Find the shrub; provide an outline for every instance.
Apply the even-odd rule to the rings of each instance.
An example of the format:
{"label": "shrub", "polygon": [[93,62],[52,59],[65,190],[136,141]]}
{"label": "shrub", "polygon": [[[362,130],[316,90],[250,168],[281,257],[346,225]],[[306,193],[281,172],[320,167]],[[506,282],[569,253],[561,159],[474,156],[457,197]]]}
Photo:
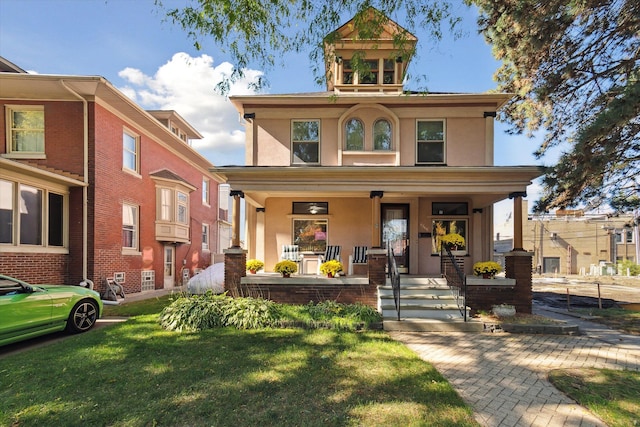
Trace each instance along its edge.
{"label": "shrub", "polygon": [[619,274],[624,275],[628,274],[627,273],[627,269],[629,269],[629,274],[632,276],[636,276],[640,275],[640,265],[637,264],[630,260],[623,260],[618,266],[618,268]]}
{"label": "shrub", "polygon": [[166,329],[181,332],[192,332],[215,327],[224,326],[223,308],[232,298],[224,294],[216,295],[210,292],[203,295],[195,295],[182,297],[177,299],[163,309],[159,317],[159,323]]}
{"label": "shrub", "polygon": [[183,296],[174,301],[161,312],[158,322],[166,329],[179,332],[193,332],[218,327],[233,327],[239,329],[251,329],[271,327],[292,327],[321,328],[345,330],[359,330],[381,322],[381,316],[375,309],[360,303],[352,304],[344,304],[333,301],[326,301],[316,304],[312,302],[303,306],[281,304],[258,298],[233,298],[224,294],[219,296],[209,293],[204,295]]}

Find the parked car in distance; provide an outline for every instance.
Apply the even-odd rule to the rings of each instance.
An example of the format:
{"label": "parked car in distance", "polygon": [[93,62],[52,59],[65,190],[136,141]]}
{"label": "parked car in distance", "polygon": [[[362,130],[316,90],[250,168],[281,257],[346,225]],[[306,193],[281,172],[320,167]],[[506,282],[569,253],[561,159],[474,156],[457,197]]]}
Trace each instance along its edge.
{"label": "parked car in distance", "polygon": [[103,304],[98,293],[92,290],[79,286],[51,285],[33,285],[9,276],[0,275],[0,346],[46,334],[66,330],[71,333],[78,333],[87,331],[93,327],[103,311]]}

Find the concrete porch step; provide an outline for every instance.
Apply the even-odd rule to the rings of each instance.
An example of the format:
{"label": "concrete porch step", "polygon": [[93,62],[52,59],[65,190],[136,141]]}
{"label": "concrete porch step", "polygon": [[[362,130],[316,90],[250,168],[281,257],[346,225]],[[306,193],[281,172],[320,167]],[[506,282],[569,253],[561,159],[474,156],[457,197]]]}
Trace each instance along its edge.
{"label": "concrete porch step", "polygon": [[419,332],[482,332],[484,327],[483,323],[477,320],[470,319],[466,322],[460,317],[457,319],[449,319],[445,320],[435,319],[407,318],[402,317],[400,321],[393,319],[383,319],[383,330],[388,331]]}

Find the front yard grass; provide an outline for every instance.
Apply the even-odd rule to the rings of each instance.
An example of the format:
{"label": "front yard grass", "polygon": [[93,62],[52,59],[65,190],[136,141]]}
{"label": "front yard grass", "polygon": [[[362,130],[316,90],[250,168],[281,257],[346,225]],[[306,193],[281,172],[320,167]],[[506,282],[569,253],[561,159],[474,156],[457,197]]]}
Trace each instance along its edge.
{"label": "front yard grass", "polygon": [[571,311],[583,314],[593,316],[590,320],[596,322],[609,326],[610,328],[620,330],[633,335],[640,335],[640,312],[615,308],[601,309],[581,308],[579,309],[574,309]]}
{"label": "front yard grass", "polygon": [[330,330],[278,329],[239,330],[231,328],[211,329],[196,333],[181,333],[166,331],[159,326],[157,313],[134,317],[125,322],[107,326],[45,346],[3,358],[0,368],[0,425],[27,427],[36,425],[165,426],[209,425],[224,426],[265,425],[292,426],[477,426],[470,409],[437,371],[407,348],[380,331],[350,332]]}
{"label": "front yard grass", "polygon": [[610,426],[635,426],[640,425],[640,372],[636,371],[622,370],[621,371],[604,369],[584,368],[580,369],[565,369],[550,371],[549,378],[554,386],[588,409]]}

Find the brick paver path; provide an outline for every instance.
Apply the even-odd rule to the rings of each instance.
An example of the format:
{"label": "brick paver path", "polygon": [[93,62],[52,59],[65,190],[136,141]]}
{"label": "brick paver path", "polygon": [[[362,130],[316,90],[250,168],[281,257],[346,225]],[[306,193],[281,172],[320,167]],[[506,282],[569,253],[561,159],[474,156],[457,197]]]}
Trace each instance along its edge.
{"label": "brick paver path", "polygon": [[614,344],[586,336],[533,335],[498,333],[437,333],[391,332],[391,337],[405,344],[444,375],[465,401],[473,407],[476,419],[481,425],[489,427],[504,426],[604,426],[605,424],[559,391],[547,379],[547,374],[551,369],[589,367],[640,370],[640,346],[635,343],[622,342]]}

